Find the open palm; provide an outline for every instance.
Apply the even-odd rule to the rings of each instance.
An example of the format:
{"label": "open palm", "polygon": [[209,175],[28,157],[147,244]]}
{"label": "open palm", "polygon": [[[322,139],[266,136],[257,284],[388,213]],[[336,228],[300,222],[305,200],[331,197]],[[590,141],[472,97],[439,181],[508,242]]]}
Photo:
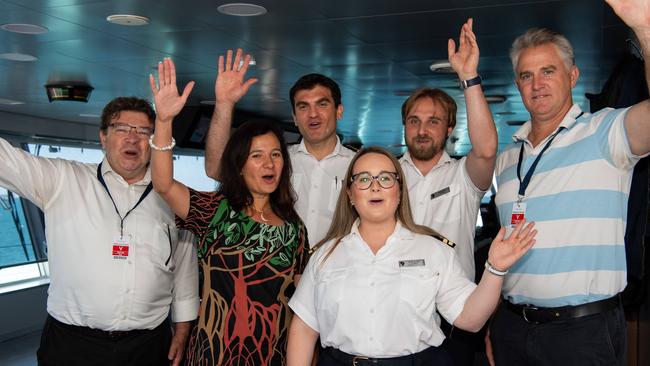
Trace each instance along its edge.
{"label": "open palm", "polygon": [[156,108],[157,119],[164,122],[170,122],[178,114],[185,104],[191,91],[195,84],[192,80],[185,87],[182,95],[179,95],[176,83],[176,72],[174,62],[169,58],[165,58],[158,66],[158,84],[157,86],[153,75],[150,75],[150,83]]}

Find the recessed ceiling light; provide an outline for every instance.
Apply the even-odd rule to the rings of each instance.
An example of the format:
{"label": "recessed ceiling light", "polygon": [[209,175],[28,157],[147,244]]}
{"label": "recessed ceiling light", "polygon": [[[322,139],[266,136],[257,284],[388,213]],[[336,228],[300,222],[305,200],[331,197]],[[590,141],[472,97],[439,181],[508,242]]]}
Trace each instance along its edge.
{"label": "recessed ceiling light", "polygon": [[30,62],[38,60],[39,59],[35,56],[27,54],[19,53],[4,53],[0,54],[0,59],[23,62]]}
{"label": "recessed ceiling light", "polygon": [[[254,57],[252,55],[249,62],[249,66],[254,66],[256,65],[256,61]],[[243,66],[244,60],[242,59],[239,64],[238,68],[241,68]]]}
{"label": "recessed ceiling light", "polygon": [[262,6],[248,3],[230,3],[221,5],[216,9],[221,13],[227,15],[244,17],[253,16],[257,16],[262,15],[267,13],[267,9]]}
{"label": "recessed ceiling light", "polygon": [[45,27],[33,24],[21,23],[10,23],[6,24],[0,25],[0,29],[2,29],[9,32],[25,34],[40,34],[47,33],[49,30]]}
{"label": "recessed ceiling light", "polygon": [[429,67],[432,72],[437,73],[455,73],[449,62],[450,61],[442,60],[437,60],[439,61],[434,61]]}
{"label": "recessed ceiling light", "polygon": [[110,23],[125,26],[142,26],[150,24],[150,19],[146,17],[142,16],[126,14],[113,14],[115,15],[110,15],[105,19]]}
{"label": "recessed ceiling light", "polygon": [[25,104],[24,102],[20,101],[12,100],[8,99],[0,98],[0,105],[20,105]]}

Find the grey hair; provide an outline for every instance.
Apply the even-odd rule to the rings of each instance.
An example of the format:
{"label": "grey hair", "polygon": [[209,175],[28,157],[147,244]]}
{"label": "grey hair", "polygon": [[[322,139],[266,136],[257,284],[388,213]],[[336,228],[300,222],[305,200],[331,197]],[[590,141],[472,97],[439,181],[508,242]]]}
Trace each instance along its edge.
{"label": "grey hair", "polygon": [[555,31],[545,28],[531,28],[523,34],[515,39],[510,50],[510,57],[515,74],[521,52],[528,48],[535,47],[547,44],[553,44],[557,48],[559,55],[563,61],[568,71],[575,63],[573,48],[567,38],[563,35]]}

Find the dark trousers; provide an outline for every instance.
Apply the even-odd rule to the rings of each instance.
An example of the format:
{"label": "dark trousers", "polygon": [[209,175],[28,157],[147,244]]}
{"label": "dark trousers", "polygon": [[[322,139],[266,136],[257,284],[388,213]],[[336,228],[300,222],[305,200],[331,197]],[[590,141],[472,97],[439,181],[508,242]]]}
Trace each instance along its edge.
{"label": "dark trousers", "polygon": [[39,366],[168,366],[170,363],[167,356],[171,342],[171,329],[168,320],[153,330],[135,331],[123,336],[114,338],[96,334],[88,328],[72,326],[60,322],[49,316],[45,323],[37,356]]}
{"label": "dark trousers", "polygon": [[490,337],[496,364],[500,366],[518,365],[537,366],[556,366],[569,365],[573,366],[588,365],[625,365],[626,335],[626,325],[623,309],[621,305],[614,309],[598,314],[559,321],[552,321],[540,324],[529,323],[520,315],[514,313],[502,302],[493,319],[490,329]]}
{"label": "dark trousers", "polygon": [[412,355],[414,357],[400,357],[392,359],[375,359],[367,360],[359,359],[356,363],[350,359],[350,355],[342,356],[339,354],[332,352],[330,348],[321,349],[318,359],[317,366],[371,366],[375,365],[386,366],[454,366],[448,354],[444,350],[439,347],[429,347],[429,348],[416,354]]}
{"label": "dark trousers", "polygon": [[454,366],[470,366],[474,365],[475,345],[480,336],[476,333],[468,332],[449,324],[445,319],[441,317],[441,329],[445,335],[446,338],[440,347],[448,353]]}

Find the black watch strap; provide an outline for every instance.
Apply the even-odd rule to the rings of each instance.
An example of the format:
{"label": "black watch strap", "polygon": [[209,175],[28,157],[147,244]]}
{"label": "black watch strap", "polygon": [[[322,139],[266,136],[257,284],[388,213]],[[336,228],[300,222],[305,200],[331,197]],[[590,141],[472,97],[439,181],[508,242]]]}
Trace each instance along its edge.
{"label": "black watch strap", "polygon": [[461,90],[463,90],[475,85],[479,85],[482,83],[482,79],[479,74],[478,76],[468,80],[460,80],[460,86]]}

